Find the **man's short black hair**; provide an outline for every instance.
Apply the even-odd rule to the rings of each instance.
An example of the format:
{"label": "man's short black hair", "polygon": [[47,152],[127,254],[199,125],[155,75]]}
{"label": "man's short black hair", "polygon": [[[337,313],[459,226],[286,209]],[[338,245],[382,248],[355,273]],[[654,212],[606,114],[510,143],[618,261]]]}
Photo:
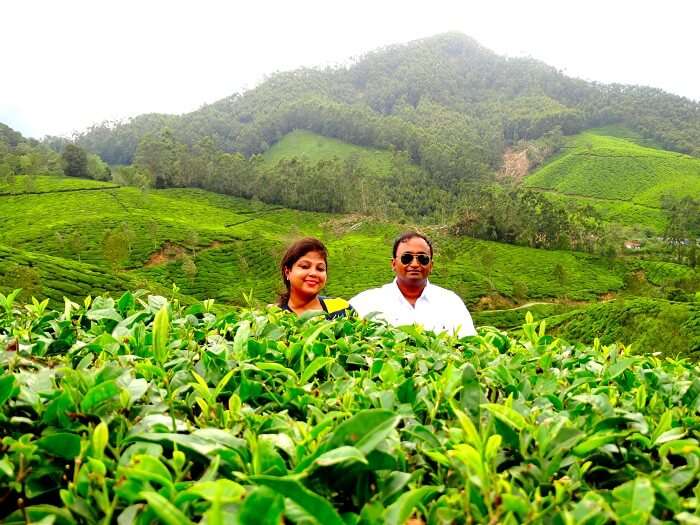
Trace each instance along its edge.
{"label": "man's short black hair", "polygon": [[402,234],[394,241],[392,253],[392,258],[396,258],[398,247],[402,242],[405,242],[413,238],[420,238],[424,240],[428,245],[430,250],[430,255],[432,259],[433,255],[433,248],[432,243],[429,238],[425,236],[425,235],[415,231],[409,231]]}

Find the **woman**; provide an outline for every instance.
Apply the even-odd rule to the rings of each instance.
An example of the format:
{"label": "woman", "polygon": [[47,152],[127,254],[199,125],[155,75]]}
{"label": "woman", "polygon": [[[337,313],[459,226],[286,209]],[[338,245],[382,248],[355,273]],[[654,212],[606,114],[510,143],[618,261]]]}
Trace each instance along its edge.
{"label": "woman", "polygon": [[291,245],[283,256],[280,267],[286,292],[280,295],[278,306],[283,309],[299,315],[308,311],[323,311],[329,319],[345,316],[352,312],[352,308],[345,299],[323,297],[319,295],[327,280],[327,251],[322,242],[314,238],[304,238]]}

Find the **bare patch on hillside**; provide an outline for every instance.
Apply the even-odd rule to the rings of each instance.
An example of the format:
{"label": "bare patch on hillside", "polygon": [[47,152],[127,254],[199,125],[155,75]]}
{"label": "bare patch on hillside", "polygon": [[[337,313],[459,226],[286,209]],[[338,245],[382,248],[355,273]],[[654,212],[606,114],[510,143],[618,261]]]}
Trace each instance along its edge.
{"label": "bare patch on hillside", "polygon": [[516,306],[516,303],[512,300],[498,293],[494,293],[481,297],[477,303],[476,310],[480,311],[485,310],[497,310],[510,309]]}
{"label": "bare patch on hillside", "polygon": [[165,242],[158,251],[151,254],[144,265],[144,267],[152,267],[161,265],[176,260],[181,259],[185,252],[185,248],[181,246],[169,242]]}
{"label": "bare patch on hillside", "polygon": [[519,152],[509,148],[505,152],[503,156],[503,162],[501,170],[499,171],[497,175],[500,180],[512,180],[519,182],[528,174],[530,163],[528,156],[528,150],[524,149]]}
{"label": "bare patch on hillside", "polygon": [[[181,260],[186,253],[191,250],[180,245],[172,243],[168,241],[163,244],[160,249],[150,255],[144,265],[147,268],[153,267],[169,263],[175,261]],[[215,240],[206,246],[197,248],[195,249],[196,255],[209,250],[218,248],[224,245],[222,241]]]}
{"label": "bare patch on hillside", "polygon": [[322,228],[336,235],[342,235],[354,231],[358,229],[370,219],[366,216],[357,214],[349,214],[328,220],[321,225]]}

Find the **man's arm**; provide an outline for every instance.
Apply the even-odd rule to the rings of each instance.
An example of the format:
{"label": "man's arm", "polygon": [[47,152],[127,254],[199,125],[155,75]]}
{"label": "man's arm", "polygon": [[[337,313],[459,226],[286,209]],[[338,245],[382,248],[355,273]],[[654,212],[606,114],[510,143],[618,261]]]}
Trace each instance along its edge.
{"label": "man's arm", "polygon": [[369,304],[368,294],[369,290],[359,293],[350,299],[349,302],[352,308],[357,312],[358,316],[365,317],[369,313],[368,309],[370,305]]}
{"label": "man's arm", "polygon": [[352,307],[360,317],[364,318],[374,313],[379,314],[373,317],[376,319],[384,319],[384,302],[382,299],[382,288],[375,288],[361,292],[352,298],[351,298],[349,302]]}
{"label": "man's arm", "polygon": [[453,329],[460,338],[467,336],[477,335],[477,333],[470,314],[464,303],[459,296],[453,293],[454,306],[452,319],[453,325]]}

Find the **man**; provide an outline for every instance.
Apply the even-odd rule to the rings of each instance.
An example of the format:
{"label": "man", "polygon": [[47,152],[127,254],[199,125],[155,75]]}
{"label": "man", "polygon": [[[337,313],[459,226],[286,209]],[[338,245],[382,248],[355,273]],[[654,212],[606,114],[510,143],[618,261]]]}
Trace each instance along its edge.
{"label": "man", "polygon": [[360,316],[364,317],[376,311],[378,317],[395,326],[419,324],[425,328],[437,332],[448,332],[462,337],[476,334],[470,314],[461,299],[453,292],[430,283],[428,279],[433,267],[433,253],[432,244],[426,236],[416,232],[406,232],[396,239],[393,246],[392,268],[396,276],[394,281],[381,287],[362,292],[351,299],[350,303]]}

